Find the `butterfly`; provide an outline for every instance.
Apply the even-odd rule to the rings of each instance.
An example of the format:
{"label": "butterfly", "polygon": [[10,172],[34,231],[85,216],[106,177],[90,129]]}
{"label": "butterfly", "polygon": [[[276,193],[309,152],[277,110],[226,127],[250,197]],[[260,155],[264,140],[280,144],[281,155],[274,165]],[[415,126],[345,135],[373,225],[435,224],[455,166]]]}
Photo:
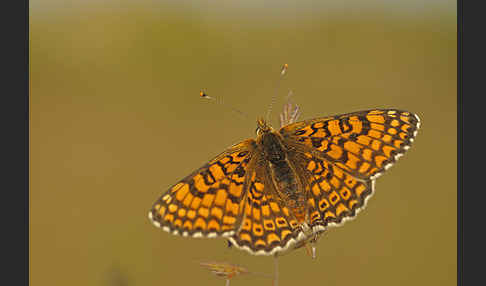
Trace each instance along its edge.
{"label": "butterfly", "polygon": [[295,122],[295,113],[290,115],[291,120],[282,120],[286,123],[276,131],[263,119],[257,119],[257,136],[234,145],[168,189],[154,204],[148,217],[155,226],[173,234],[191,237],[225,237],[235,246],[256,255],[278,255],[292,249],[300,247],[309,241],[314,240],[330,227],[340,225],[353,218],[362,210],[373,193],[375,180],[410,148],[420,126],[420,120],[417,115],[407,111],[392,109],[374,109]]}

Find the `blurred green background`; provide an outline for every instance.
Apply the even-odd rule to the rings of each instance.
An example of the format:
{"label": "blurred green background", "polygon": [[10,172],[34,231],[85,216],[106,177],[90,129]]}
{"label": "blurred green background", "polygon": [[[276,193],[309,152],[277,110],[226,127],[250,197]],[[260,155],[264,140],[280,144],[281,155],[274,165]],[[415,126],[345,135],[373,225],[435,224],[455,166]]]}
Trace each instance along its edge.
{"label": "blurred green background", "polygon": [[[176,237],[152,226],[147,217],[147,212],[159,195],[171,185],[232,144],[254,136],[256,117],[264,115],[274,93],[281,65],[288,63],[289,69],[278,94],[275,110],[279,111],[289,90],[294,92],[294,101],[301,106],[303,119],[380,107],[405,109],[420,114],[422,126],[414,145],[398,163],[376,182],[376,194],[356,219],[330,231],[318,241],[317,260],[313,260],[301,249],[280,258],[280,285],[310,284],[317,285],[456,285],[456,84],[456,1],[450,1],[280,1],[87,1],[33,0],[30,4],[31,105],[30,256],[30,285],[224,285],[223,281],[198,266],[197,262],[203,260],[225,261],[242,265],[254,272],[273,273],[273,259],[227,248],[224,239],[197,239]],[[234,279],[230,285],[271,285],[271,279],[247,276]],[[202,88],[210,95],[224,100],[226,107],[198,98]],[[246,120],[228,110],[229,105],[249,114]],[[273,112],[273,126],[277,125],[278,112]]]}

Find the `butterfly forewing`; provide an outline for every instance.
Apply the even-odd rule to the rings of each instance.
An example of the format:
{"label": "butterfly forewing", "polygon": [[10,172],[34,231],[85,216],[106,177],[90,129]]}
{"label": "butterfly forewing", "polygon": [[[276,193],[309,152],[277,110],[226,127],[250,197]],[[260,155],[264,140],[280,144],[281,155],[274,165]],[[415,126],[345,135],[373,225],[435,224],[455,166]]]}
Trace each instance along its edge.
{"label": "butterfly forewing", "polygon": [[315,156],[332,163],[338,166],[349,174],[359,179],[374,179],[391,166],[410,146],[416,134],[420,124],[418,117],[410,112],[388,109],[364,111],[342,115],[299,122],[282,127],[280,131],[289,147],[306,152],[310,152]]}
{"label": "butterfly forewing", "polygon": [[254,140],[250,139],[234,146],[173,186],[163,195],[156,202],[149,213],[149,217],[155,226],[160,227],[169,232],[186,236],[229,236],[234,234],[241,223],[241,216],[245,191],[245,180],[249,165],[254,149]]}

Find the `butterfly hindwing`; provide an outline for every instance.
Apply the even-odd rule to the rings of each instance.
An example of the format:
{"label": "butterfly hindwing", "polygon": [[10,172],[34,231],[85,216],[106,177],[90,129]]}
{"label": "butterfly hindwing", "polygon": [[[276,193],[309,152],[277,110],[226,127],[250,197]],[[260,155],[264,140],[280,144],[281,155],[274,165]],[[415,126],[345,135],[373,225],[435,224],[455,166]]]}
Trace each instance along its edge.
{"label": "butterfly hindwing", "polygon": [[157,200],[149,213],[149,217],[153,224],[175,234],[180,234],[184,236],[204,236],[208,237],[221,236],[229,236],[235,233],[241,222],[242,207],[244,195],[244,185],[248,167],[254,148],[254,140],[251,139],[236,145],[221,154],[202,167],[173,186]]}
{"label": "butterfly hindwing", "polygon": [[305,189],[308,196],[308,209],[309,225],[314,232],[323,230],[328,226],[335,226],[355,217],[360,210],[365,207],[367,201],[371,196],[373,192],[373,181],[369,179],[367,180],[358,180],[346,172],[336,165],[307,153],[294,153],[291,161],[296,162],[296,169],[303,182],[305,182]]}
{"label": "butterfly hindwing", "polygon": [[244,217],[242,225],[238,233],[229,238],[233,245],[246,250],[253,254],[260,255],[270,255],[275,253],[284,251],[292,245],[303,238],[303,234],[299,227],[296,219],[282,201],[280,201],[272,186],[268,172],[265,166],[260,165],[255,167],[249,175],[250,177],[244,211]]}

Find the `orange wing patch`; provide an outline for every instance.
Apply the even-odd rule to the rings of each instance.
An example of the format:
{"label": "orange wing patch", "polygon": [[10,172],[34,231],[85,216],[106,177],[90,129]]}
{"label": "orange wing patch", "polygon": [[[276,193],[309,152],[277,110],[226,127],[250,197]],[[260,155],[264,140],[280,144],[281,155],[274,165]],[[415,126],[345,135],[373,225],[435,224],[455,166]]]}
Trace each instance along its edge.
{"label": "orange wing patch", "polygon": [[241,214],[244,191],[245,178],[254,142],[253,140],[248,140],[232,147],[229,151],[223,153],[195,172],[170,188],[154,205],[149,213],[149,217],[154,225],[174,234],[199,237],[230,236],[234,234],[241,221]]}

